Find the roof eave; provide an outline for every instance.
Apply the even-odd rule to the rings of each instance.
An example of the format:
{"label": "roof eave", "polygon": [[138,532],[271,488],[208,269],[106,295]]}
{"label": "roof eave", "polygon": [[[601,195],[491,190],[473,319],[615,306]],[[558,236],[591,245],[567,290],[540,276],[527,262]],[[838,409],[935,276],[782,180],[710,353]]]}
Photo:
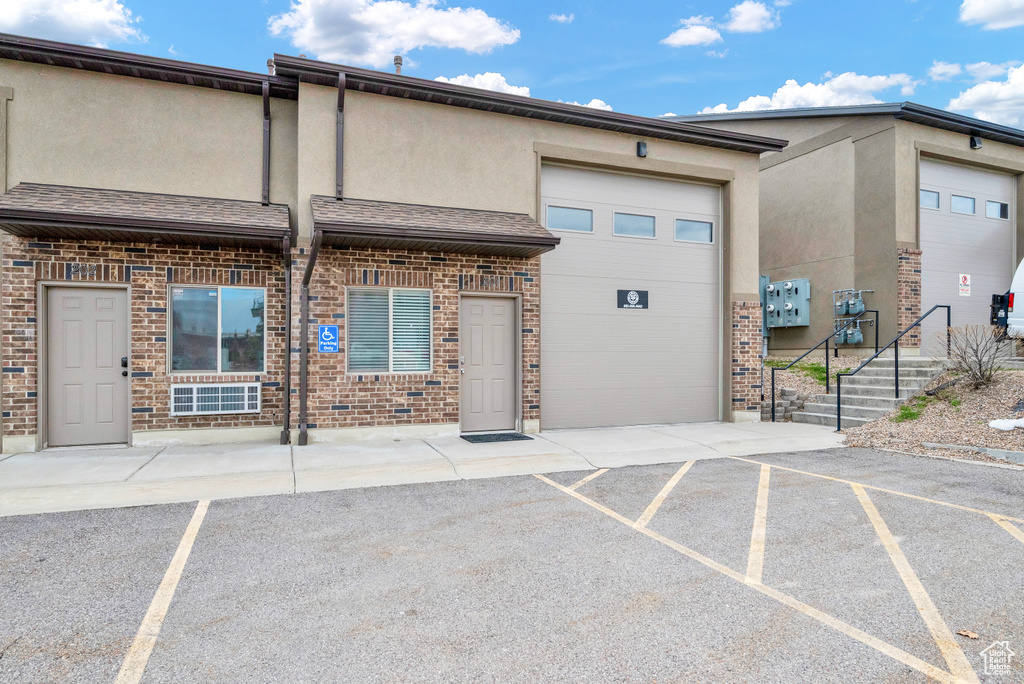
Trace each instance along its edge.
{"label": "roof eave", "polygon": [[337,88],[339,73],[344,72],[348,89],[492,112],[609,130],[643,136],[759,154],[768,151],[777,151],[786,147],[787,141],[757,135],[733,133],[687,124],[600,110],[562,103],[480,89],[297,57],[275,54],[274,59],[276,72],[305,82]]}
{"label": "roof eave", "polygon": [[339,246],[382,246],[400,248],[422,249],[429,251],[533,257],[552,250],[560,243],[561,239],[555,236],[529,236],[486,233],[471,233],[429,228],[345,223],[314,220],[314,229],[324,233],[325,244]]}

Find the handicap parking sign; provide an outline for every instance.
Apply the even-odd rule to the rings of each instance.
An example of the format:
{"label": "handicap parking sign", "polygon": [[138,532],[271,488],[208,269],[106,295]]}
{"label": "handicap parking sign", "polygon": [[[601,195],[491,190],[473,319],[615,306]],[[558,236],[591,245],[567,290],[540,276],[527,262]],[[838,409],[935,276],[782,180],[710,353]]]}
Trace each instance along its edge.
{"label": "handicap parking sign", "polygon": [[339,352],[339,325],[318,325],[318,352],[336,353]]}

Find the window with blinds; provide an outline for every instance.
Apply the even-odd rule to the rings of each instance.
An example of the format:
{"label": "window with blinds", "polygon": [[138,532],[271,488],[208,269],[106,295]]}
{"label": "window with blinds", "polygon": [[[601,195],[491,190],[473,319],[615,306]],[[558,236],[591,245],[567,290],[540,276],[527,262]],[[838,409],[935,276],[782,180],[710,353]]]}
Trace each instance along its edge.
{"label": "window with blinds", "polygon": [[349,372],[428,372],[431,368],[431,290],[385,288],[349,288],[347,312],[347,362]]}

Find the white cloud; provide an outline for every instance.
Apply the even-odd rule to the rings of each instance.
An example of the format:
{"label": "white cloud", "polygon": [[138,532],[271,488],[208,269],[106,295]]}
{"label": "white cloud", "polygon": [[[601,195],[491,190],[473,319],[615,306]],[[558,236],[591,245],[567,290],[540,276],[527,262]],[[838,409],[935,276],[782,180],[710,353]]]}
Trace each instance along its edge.
{"label": "white cloud", "polygon": [[1024,67],[1009,68],[1005,81],[987,81],[971,87],[949,102],[948,109],[956,111],[970,111],[978,118],[1007,125],[1019,127],[1024,126]]}
{"label": "white cloud", "polygon": [[81,42],[102,46],[112,43],[121,43],[133,40],[145,41],[146,37],[136,26],[142,20],[118,0],[4,0],[3,7],[0,11],[0,31],[64,41]]}
{"label": "white cloud", "polygon": [[729,9],[728,19],[722,28],[730,32],[757,33],[775,28],[778,24],[778,14],[770,9],[764,3],[751,0],[745,0]]}
{"label": "white cloud", "polygon": [[587,107],[607,111],[613,111],[612,107],[602,100],[596,98],[587,103],[582,103],[575,101],[565,103],[567,104]]}
{"label": "white cloud", "polygon": [[722,58],[726,57],[729,52],[728,48],[724,49],[726,50],[718,51],[710,50],[706,52],[706,56],[718,58]]}
{"label": "white cloud", "polygon": [[179,55],[179,53],[174,49],[174,45],[172,44],[168,47],[168,52],[173,55]]}
{"label": "white cloud", "polygon": [[790,79],[770,96],[755,95],[739,103],[735,109],[731,109],[724,103],[701,110],[700,114],[808,107],[842,106],[881,103],[875,94],[900,86],[902,96],[912,95],[917,82],[905,73],[874,76],[861,75],[851,72],[837,75],[826,74],[827,80],[821,83],[807,83],[800,86],[796,80]]}
{"label": "white cloud", "polygon": [[963,69],[959,63],[949,63],[935,60],[928,71],[928,76],[934,81],[947,81],[956,76],[962,73]]}
{"label": "white cloud", "polygon": [[713,17],[697,15],[681,21],[682,27],[659,42],[674,47],[701,45],[709,45],[723,40],[718,30],[710,26],[713,21]]}
{"label": "white cloud", "polygon": [[792,0],[775,0],[774,5],[776,7],[787,7],[792,4]]}
{"label": "white cloud", "polygon": [[441,77],[434,78],[436,81],[489,90],[528,97],[530,93],[529,87],[523,86],[515,86],[508,84],[504,76],[500,73],[488,72],[471,76],[465,74],[451,78]]}
{"label": "white cloud", "polygon": [[656,118],[673,117],[677,116],[677,114],[673,112],[667,112]]}
{"label": "white cloud", "polygon": [[549,16],[549,20],[561,23],[570,23],[575,19],[575,15],[571,13],[567,15],[565,14],[552,14]]}
{"label": "white cloud", "polygon": [[292,0],[289,11],[269,18],[268,25],[272,35],[287,35],[295,47],[312,53],[323,60],[364,64],[381,67],[391,64],[394,55],[425,47],[443,47],[460,49],[473,53],[486,53],[496,47],[515,43],[521,35],[519,30],[475,8],[441,7],[439,0],[419,0],[414,4],[398,0]]}
{"label": "white cloud", "polygon": [[988,30],[999,30],[1024,25],[1024,0],[964,0],[960,8],[960,21],[969,24],[982,24],[982,28]]}
{"label": "white cloud", "polygon": [[1002,78],[1006,76],[1010,68],[1021,66],[1024,62],[1013,60],[999,64],[995,64],[987,62],[982,62],[967,64],[965,68],[974,80],[979,82],[998,78]]}

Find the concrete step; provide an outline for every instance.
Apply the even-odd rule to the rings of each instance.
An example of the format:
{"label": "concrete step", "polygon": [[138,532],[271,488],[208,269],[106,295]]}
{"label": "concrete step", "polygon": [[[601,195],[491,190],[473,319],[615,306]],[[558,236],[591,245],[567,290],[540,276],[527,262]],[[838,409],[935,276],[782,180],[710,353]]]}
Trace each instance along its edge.
{"label": "concrete step", "polygon": [[[889,396],[869,396],[847,395],[844,391],[843,402],[843,406],[857,406],[875,408],[882,408],[888,410],[892,410],[897,406],[904,403],[905,399],[895,399],[890,392]],[[807,403],[828,404],[835,405],[836,401],[836,394],[823,395],[816,395]]]}
{"label": "concrete step", "polygon": [[[844,401],[846,396],[895,398],[894,388],[891,384],[887,386],[848,384],[844,382],[842,390]],[[906,399],[919,393],[919,388],[910,388],[903,386],[900,390],[900,397]],[[833,393],[835,392],[835,388],[833,388]]]}
{"label": "concrete step", "polygon": [[[895,386],[895,376],[865,376],[861,373],[850,377],[843,377],[842,383],[844,390],[848,387],[857,386],[886,387],[891,388]],[[915,390],[925,386],[931,382],[932,377],[925,377],[909,378],[905,377],[901,374],[899,381],[900,387]]]}
{"label": "concrete step", "polygon": [[[847,405],[844,400],[842,414],[844,418],[851,417],[864,418],[870,420],[874,420],[883,417],[892,410],[888,408],[853,406]],[[805,404],[805,411],[812,413],[835,416],[836,411],[836,405],[823,403],[821,404],[813,403]]]}
{"label": "concrete step", "polygon": [[[901,363],[900,372],[900,378],[926,378],[930,379],[939,373],[934,369],[929,367],[918,367],[904,368]],[[894,367],[890,366],[885,367],[881,366],[875,366],[872,364],[859,371],[854,377],[895,377]]]}
{"label": "concrete step", "polygon": [[[826,426],[834,429],[836,424],[836,415],[831,415],[806,412],[798,412],[793,414],[793,422]],[[871,421],[865,418],[849,417],[849,418],[844,415],[842,421],[844,428],[859,426]]]}
{"label": "concrete step", "polygon": [[[947,361],[941,358],[913,357],[909,357],[901,356],[899,361],[901,372],[903,368],[925,368],[940,369],[945,368]],[[895,366],[895,359],[891,357],[880,357],[871,362],[870,367],[880,367],[891,368]]]}

